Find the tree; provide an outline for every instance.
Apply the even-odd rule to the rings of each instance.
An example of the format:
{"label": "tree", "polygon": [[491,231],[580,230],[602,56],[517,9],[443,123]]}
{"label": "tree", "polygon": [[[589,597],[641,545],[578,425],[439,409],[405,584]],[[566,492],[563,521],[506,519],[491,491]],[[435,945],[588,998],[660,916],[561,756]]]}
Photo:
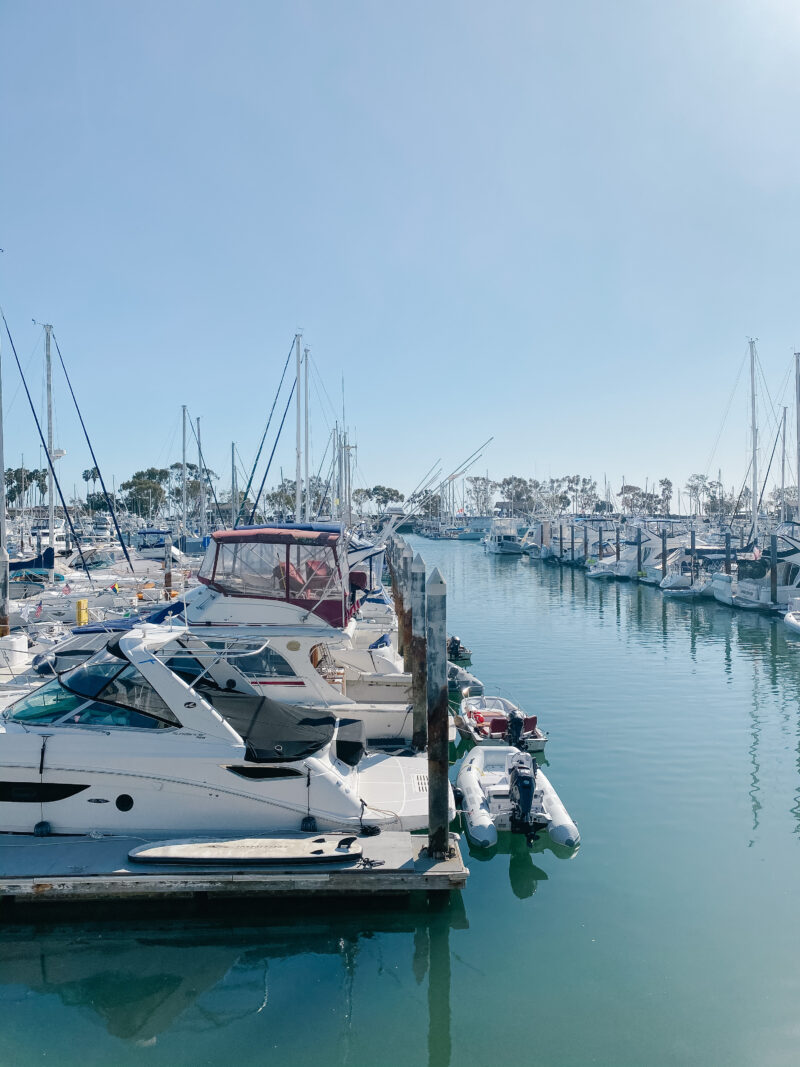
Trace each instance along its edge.
{"label": "tree", "polygon": [[665,516],[669,515],[673,490],[673,484],[669,478],[664,478],[659,481],[660,493],[661,513]]}
{"label": "tree", "polygon": [[121,484],[120,489],[126,493],[125,502],[128,509],[141,515],[145,515],[151,520],[157,515],[166,498],[164,483],[168,482],[169,474],[168,469],[150,468],[135,472],[130,479]]}
{"label": "tree", "polygon": [[690,507],[693,500],[695,513],[700,513],[703,509],[703,503],[708,491],[708,479],[706,475],[700,474],[694,474],[688,479],[685,487],[690,496]]}
{"label": "tree", "polygon": [[487,516],[491,513],[493,494],[498,489],[498,483],[489,479],[488,476],[471,476],[466,478],[467,490],[467,498],[470,507],[475,515]]}
{"label": "tree", "polygon": [[360,517],[363,517],[364,508],[373,498],[373,494],[372,490],[363,488],[358,488],[352,491],[352,499]]}
{"label": "tree", "polygon": [[372,496],[380,510],[384,510],[390,503],[398,503],[404,501],[404,495],[394,488],[379,485],[372,488],[371,492]]}

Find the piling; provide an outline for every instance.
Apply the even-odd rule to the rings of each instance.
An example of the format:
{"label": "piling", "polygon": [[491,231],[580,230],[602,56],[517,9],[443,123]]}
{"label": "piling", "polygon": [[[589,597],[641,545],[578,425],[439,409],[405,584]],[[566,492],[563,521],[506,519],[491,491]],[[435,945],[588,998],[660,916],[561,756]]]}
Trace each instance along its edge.
{"label": "piling", "polygon": [[172,539],[170,535],[165,535],[164,560],[164,585],[165,593],[167,600],[171,596],[172,584]]}
{"label": "piling", "polygon": [[10,632],[9,621],[10,571],[9,555],[5,546],[0,544],[0,637],[7,637]]}
{"label": "piling", "polygon": [[603,559],[603,529],[601,525],[598,530],[598,558],[601,562]]}
{"label": "piling", "polygon": [[588,541],[588,526],[584,525],[583,534],[583,555],[584,567],[587,561],[589,552]]}
{"label": "piling", "polygon": [[411,568],[411,615],[412,619],[411,660],[413,710],[413,728],[412,745],[418,751],[425,750],[427,743],[427,665],[425,564],[419,552],[414,558]]}
{"label": "piling", "polygon": [[[696,533],[693,528],[690,534],[691,571],[691,575],[692,583],[693,585],[696,577]],[[726,545],[727,547],[729,535],[726,535]]]}
{"label": "piling", "polygon": [[662,580],[666,577],[667,569],[667,533],[665,528],[661,531],[662,555]]}
{"label": "piling", "polygon": [[449,834],[448,811],[449,806],[448,713],[447,663],[446,654],[446,585],[438,568],[434,568],[426,584],[427,693],[428,765],[428,855],[433,858],[449,855]]}
{"label": "piling", "polygon": [[563,562],[563,525],[559,525],[559,562]]}
{"label": "piling", "polygon": [[574,567],[575,561],[575,528],[573,523],[570,528],[571,534],[571,562]]}
{"label": "piling", "polygon": [[410,672],[412,667],[411,655],[412,629],[411,574],[413,562],[413,553],[410,547],[406,544],[403,549],[401,558],[400,577],[402,592],[403,614],[399,621],[403,631],[403,648],[404,670]]}
{"label": "piling", "polygon": [[777,603],[777,536],[773,533],[770,538],[770,592],[771,602],[774,607]]}
{"label": "piling", "polygon": [[726,531],[725,536],[725,574],[730,575],[731,573],[731,533]]}
{"label": "piling", "polygon": [[642,548],[641,527],[637,527],[637,537],[636,541],[637,547],[637,579],[642,569]]}
{"label": "piling", "polygon": [[615,529],[615,547],[616,561],[619,562],[620,558],[620,530],[618,524]]}

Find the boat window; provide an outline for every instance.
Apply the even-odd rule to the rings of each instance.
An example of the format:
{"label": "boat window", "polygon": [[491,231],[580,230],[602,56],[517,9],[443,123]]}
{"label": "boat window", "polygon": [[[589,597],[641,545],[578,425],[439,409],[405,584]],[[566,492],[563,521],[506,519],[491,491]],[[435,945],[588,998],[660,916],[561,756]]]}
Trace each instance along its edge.
{"label": "boat window", "polygon": [[278,544],[266,542],[223,542],[210,545],[197,576],[227,595],[267,597],[273,599],[288,599],[315,600],[332,598],[341,594],[341,583],[333,548],[317,545],[311,546]]}
{"label": "boat window", "polygon": [[66,691],[58,681],[54,679],[17,701],[7,710],[6,715],[9,720],[30,723],[53,723],[82,707],[86,702],[85,698]]}
{"label": "boat window", "polygon": [[87,663],[61,675],[60,681],[70,691],[91,700],[102,697],[103,702],[123,706],[164,721],[172,725],[181,725],[166,703],[135,666],[107,651],[96,656]]}
{"label": "boat window", "polygon": [[130,708],[95,701],[88,704],[73,714],[67,716],[61,725],[101,726],[107,728],[166,728],[171,724]]}
{"label": "boat window", "polygon": [[[282,677],[295,677],[295,672],[285,658],[269,647],[248,654],[239,654],[234,645],[228,648],[231,664],[249,678]],[[211,649],[226,649],[226,642],[210,640],[206,642]]]}

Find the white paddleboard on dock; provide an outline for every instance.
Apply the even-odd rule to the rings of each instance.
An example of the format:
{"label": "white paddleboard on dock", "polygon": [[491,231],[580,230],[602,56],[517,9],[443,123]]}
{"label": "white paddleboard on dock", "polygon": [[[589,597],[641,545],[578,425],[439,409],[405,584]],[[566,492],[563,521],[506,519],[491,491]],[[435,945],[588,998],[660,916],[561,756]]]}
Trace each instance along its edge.
{"label": "white paddleboard on dock", "polygon": [[217,865],[265,864],[286,865],[346,862],[360,859],[362,854],[361,844],[353,834],[340,833],[312,836],[260,837],[217,839],[190,838],[151,842],[131,849],[127,856],[133,862],[150,864]]}

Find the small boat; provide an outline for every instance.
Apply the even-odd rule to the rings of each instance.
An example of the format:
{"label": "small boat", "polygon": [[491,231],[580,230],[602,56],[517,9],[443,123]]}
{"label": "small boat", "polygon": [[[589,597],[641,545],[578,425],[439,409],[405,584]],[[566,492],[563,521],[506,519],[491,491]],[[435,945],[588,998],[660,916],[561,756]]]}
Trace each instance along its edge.
{"label": "small boat", "polygon": [[448,688],[451,700],[456,699],[460,702],[465,696],[478,696],[483,695],[484,691],[483,683],[475,676],[456,664],[448,661],[447,670]]}
{"label": "small boat", "polygon": [[789,608],[783,618],[784,623],[791,632],[800,635],[800,598],[792,598],[789,604]]}
{"label": "small boat", "polygon": [[459,665],[470,665],[472,653],[461,641],[459,637],[453,635],[448,637],[447,644],[447,657],[449,661]]}
{"label": "small boat", "polygon": [[507,745],[527,752],[542,752],[548,739],[538,726],[537,716],[526,716],[522,710],[508,699],[498,696],[467,696],[461,701],[460,712],[455,718],[457,728],[462,737],[470,739],[476,744],[491,742],[503,742]]}
{"label": "small boat", "polygon": [[543,829],[555,843],[576,849],[580,842],[580,834],[550,782],[531,755],[509,746],[477,746],[470,751],[463,761],[457,777],[457,786],[462,798],[461,808],[468,837],[478,847],[489,848],[497,844],[499,830],[524,834],[530,842]]}

